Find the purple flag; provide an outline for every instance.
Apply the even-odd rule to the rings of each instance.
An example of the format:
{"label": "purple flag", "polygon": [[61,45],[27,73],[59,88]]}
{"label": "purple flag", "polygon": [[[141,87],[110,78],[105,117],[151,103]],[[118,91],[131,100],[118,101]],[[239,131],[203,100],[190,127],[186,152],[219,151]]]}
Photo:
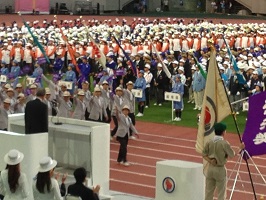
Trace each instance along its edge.
{"label": "purple flag", "polygon": [[245,147],[250,156],[253,156],[266,154],[266,92],[264,92],[254,95],[249,98],[249,106],[248,117],[244,133],[242,138],[244,143],[245,143]]}

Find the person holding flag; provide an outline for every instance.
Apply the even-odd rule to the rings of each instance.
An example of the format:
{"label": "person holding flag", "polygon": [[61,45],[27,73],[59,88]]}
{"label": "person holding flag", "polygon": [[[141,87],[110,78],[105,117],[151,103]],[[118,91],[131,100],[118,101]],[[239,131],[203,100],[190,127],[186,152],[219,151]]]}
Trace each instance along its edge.
{"label": "person holding flag", "polygon": [[[226,172],[225,164],[226,164],[228,158],[233,158],[236,154],[227,140],[225,140],[226,130],[227,126],[223,123],[215,123],[214,128],[215,136],[205,145],[202,154],[203,158],[209,163],[207,163],[208,167],[206,175],[205,173],[206,179],[205,196],[205,200],[213,200],[214,194],[215,189],[217,189],[218,196],[218,200],[226,200],[226,187],[227,183]],[[245,147],[244,143],[239,144],[239,150],[242,151]]]}
{"label": "person holding flag", "polygon": [[78,82],[79,85],[81,85],[81,83],[85,81],[89,81],[89,75],[91,70],[91,66],[89,64],[86,56],[83,56],[82,59],[82,63],[79,64],[78,67],[80,71],[80,76]]}

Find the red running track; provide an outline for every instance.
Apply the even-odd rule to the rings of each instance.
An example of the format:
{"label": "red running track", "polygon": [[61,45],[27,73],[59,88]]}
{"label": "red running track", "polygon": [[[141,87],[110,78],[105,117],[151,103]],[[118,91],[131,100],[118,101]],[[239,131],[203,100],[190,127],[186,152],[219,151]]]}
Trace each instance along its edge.
{"label": "red running track", "polygon": [[[144,15],[134,16],[126,16],[122,15],[118,16],[95,15],[94,15],[84,15],[86,16],[82,16],[82,20],[91,20],[93,19],[101,21],[107,20],[111,19],[114,24],[117,17],[120,21],[120,25],[122,21],[122,19],[126,19],[129,24],[132,22],[133,18],[134,18],[138,19],[139,17],[144,19],[148,18]],[[219,19],[211,18],[206,20],[211,20],[214,22],[213,23],[217,24],[221,22],[224,24],[229,23],[236,24],[255,23],[265,23],[265,20],[255,19]],[[0,14],[0,23],[1,23],[5,22],[7,26],[9,26],[11,22],[16,21],[17,25],[22,25],[22,20],[20,16],[16,14]],[[25,21],[29,21],[32,22],[36,20],[38,20],[42,25],[42,21],[45,19],[49,22],[55,19],[53,15],[23,15]],[[57,15],[57,20],[72,20],[80,18],[80,16],[66,15]],[[161,18],[162,19],[166,19],[169,17],[148,17],[151,21],[155,19]],[[184,18],[186,24],[192,20],[194,20],[194,18]],[[202,15],[200,18],[203,19]],[[170,17],[171,19],[175,17]]]}
{"label": "red running track", "polygon": [[[128,159],[133,165],[129,167],[125,167],[117,164],[116,160],[119,147],[119,143],[112,141],[111,144],[111,151],[110,155],[111,159],[110,170],[110,189],[113,190],[151,198],[155,198],[156,172],[156,161],[175,159],[200,163],[202,162],[201,156],[195,150],[195,143],[197,130],[192,128],[181,127],[170,125],[142,122],[138,121],[136,126],[139,132],[140,132],[139,137],[136,141],[130,140],[128,148]],[[240,175],[233,194],[233,199],[249,200],[254,198],[246,165],[243,161],[240,167]],[[266,194],[266,186],[252,163],[250,161],[250,168],[255,188],[258,198],[262,195]],[[236,174],[236,170],[232,171],[239,156],[237,156],[226,164],[230,178],[228,181],[228,198],[231,192]],[[265,167],[266,156],[252,158],[266,180],[266,165]],[[237,152],[239,142],[238,135],[228,133],[226,137]]]}

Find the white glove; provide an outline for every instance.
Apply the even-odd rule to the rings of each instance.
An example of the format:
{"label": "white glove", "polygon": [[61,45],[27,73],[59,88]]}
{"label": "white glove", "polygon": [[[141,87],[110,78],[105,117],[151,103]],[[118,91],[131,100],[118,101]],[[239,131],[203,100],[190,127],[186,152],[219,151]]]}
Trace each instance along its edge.
{"label": "white glove", "polygon": [[239,90],[236,94],[237,96],[241,94],[240,93]]}
{"label": "white glove", "polygon": [[254,89],[253,88],[252,93],[255,93],[256,91],[256,89]]}
{"label": "white glove", "polygon": [[230,93],[232,92],[228,91],[228,95],[232,94]]}

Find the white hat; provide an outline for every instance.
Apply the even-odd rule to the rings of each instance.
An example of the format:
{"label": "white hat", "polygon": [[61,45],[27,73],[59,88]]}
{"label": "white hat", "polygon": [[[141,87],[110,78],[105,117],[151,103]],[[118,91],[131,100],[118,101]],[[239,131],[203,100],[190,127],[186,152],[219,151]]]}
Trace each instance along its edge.
{"label": "white hat", "polygon": [[176,61],[171,62],[174,64],[177,64],[178,66],[179,62],[175,60]]}
{"label": "white hat", "polygon": [[63,97],[67,97],[71,96],[69,91],[64,91],[63,93]]}
{"label": "white hat", "polygon": [[11,87],[7,89],[7,92],[14,92],[13,87],[12,89]]}
{"label": "white hat", "polygon": [[94,92],[101,92],[101,89],[99,87],[95,87],[94,90]]}
{"label": "white hat", "polygon": [[227,61],[225,61],[224,60],[223,65],[225,65],[229,66],[231,64]]}
{"label": "white hat", "polygon": [[220,70],[224,70],[226,69],[222,66],[220,66],[219,68]]}
{"label": "white hat", "polygon": [[102,85],[105,84],[109,85],[109,84],[106,80],[104,81],[103,81]]}
{"label": "white hat", "polygon": [[163,64],[159,63],[158,62],[157,67],[161,67],[162,69],[162,65]]}
{"label": "white hat", "polygon": [[57,161],[51,159],[53,158],[49,157],[43,157],[39,162],[39,166],[38,171],[41,172],[47,172],[53,169],[57,165]]}
{"label": "white hat", "polygon": [[249,52],[248,57],[252,57],[254,56],[250,53]]}
{"label": "white hat", "polygon": [[19,82],[16,86],[16,88],[21,88],[22,86],[21,82],[20,84]]}
{"label": "white hat", "polygon": [[114,55],[113,52],[108,52],[106,56],[109,57]]}
{"label": "white hat", "polygon": [[45,88],[45,91],[46,95],[50,95],[51,93],[50,89],[49,88]]}
{"label": "white hat", "polygon": [[79,96],[84,96],[85,94],[83,90],[80,90],[78,93]]}
{"label": "white hat", "polygon": [[5,87],[7,89],[11,87],[11,86],[9,83],[5,84],[4,88]]}
{"label": "white hat", "polygon": [[254,74],[258,75],[258,71],[253,71],[252,74]]}
{"label": "white hat", "polygon": [[150,64],[146,63],[144,67],[150,69]]}
{"label": "white hat", "polygon": [[256,68],[260,68],[261,66],[259,62],[254,62],[253,64]]}
{"label": "white hat", "polygon": [[4,162],[9,165],[16,165],[22,162],[23,158],[24,158],[24,154],[15,149],[11,150],[4,156]]}
{"label": "white hat", "polygon": [[130,109],[126,104],[122,109],[122,110],[127,109],[129,112],[130,110]]}
{"label": "white hat", "polygon": [[191,70],[196,70],[196,67],[193,65],[191,68]]}
{"label": "white hat", "polygon": [[237,65],[239,69],[244,69],[245,67],[244,63],[240,62],[238,62]]}
{"label": "white hat", "polygon": [[118,87],[114,90],[117,91],[123,91],[121,87]]}
{"label": "white hat", "polygon": [[179,67],[178,70],[182,70],[180,71],[184,72],[184,67]]}
{"label": "white hat", "polygon": [[36,89],[37,87],[37,85],[35,84],[31,84],[29,88],[32,89]]}
{"label": "white hat", "polygon": [[19,92],[18,97],[23,98],[26,96],[22,93],[20,93]]}
{"label": "white hat", "polygon": [[11,104],[11,100],[8,98],[7,97],[4,101],[4,103]]}
{"label": "white hat", "polygon": [[131,81],[130,81],[125,84],[127,85],[133,85],[135,84]]}
{"label": "white hat", "polygon": [[248,66],[247,70],[249,70],[250,69],[255,70],[255,67],[251,66]]}

